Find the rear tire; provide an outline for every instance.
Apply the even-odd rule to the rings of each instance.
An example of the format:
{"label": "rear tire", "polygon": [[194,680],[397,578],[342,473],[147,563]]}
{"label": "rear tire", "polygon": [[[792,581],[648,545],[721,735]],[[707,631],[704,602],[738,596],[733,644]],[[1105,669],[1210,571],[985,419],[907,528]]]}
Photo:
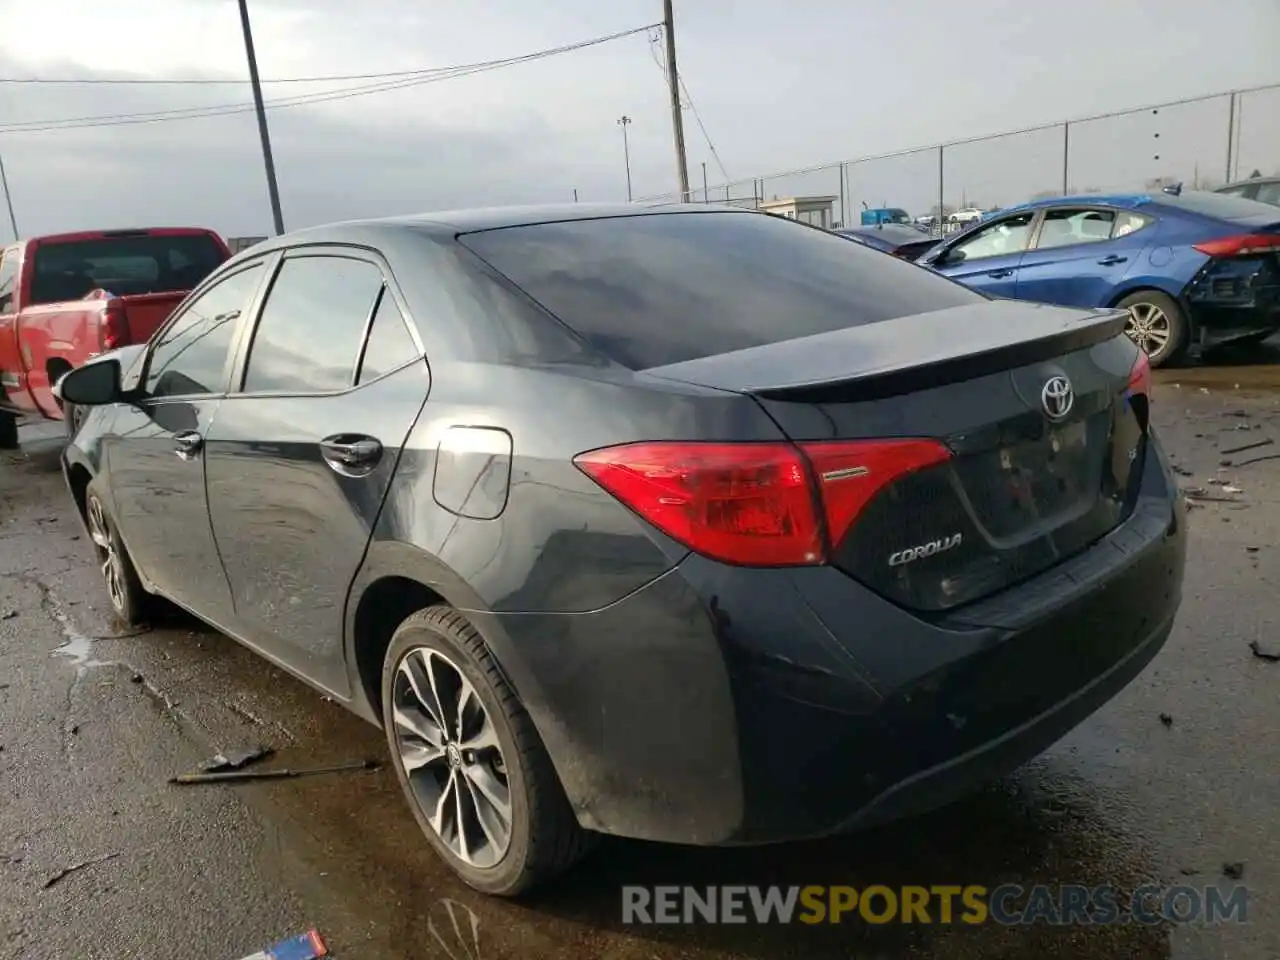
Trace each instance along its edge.
{"label": "rear tire", "polygon": [[149,619],[152,598],[142,586],[134,565],[110,515],[96,479],[87,486],[85,502],[86,522],[100,569],[104,579],[113,612],[127,627],[145,626]]}
{"label": "rear tire", "polygon": [[481,892],[513,897],[570,868],[588,852],[595,838],[578,824],[535,727],[477,631],[458,611],[437,605],[412,614],[397,629],[385,656],[382,679],[383,721],[396,774],[421,829],[438,854],[463,881]]}
{"label": "rear tire", "polygon": [[1130,315],[1125,332],[1147,354],[1150,367],[1156,368],[1178,359],[1185,353],[1189,332],[1186,318],[1180,305],[1171,296],[1155,290],[1140,290],[1125,297],[1116,304],[1117,308],[1125,309]]}
{"label": "rear tire", "polygon": [[0,450],[15,450],[19,448],[18,437],[17,417],[11,413],[0,412]]}

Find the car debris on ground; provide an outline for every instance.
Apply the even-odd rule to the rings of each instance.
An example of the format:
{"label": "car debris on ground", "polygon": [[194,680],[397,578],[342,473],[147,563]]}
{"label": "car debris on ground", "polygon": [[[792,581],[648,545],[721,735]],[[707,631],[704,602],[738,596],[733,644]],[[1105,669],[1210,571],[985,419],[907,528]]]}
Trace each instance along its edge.
{"label": "car debris on ground", "polygon": [[178,775],[169,779],[170,784],[187,785],[258,780],[287,779],[346,772],[369,771],[379,769],[380,763],[372,759],[328,766],[298,769],[252,770],[229,770],[222,772],[198,772]]}
{"label": "car debris on ground", "polygon": [[1280,650],[1263,647],[1257,640],[1253,640],[1248,643],[1254,657],[1269,662],[1280,662]]}
{"label": "car debris on ground", "polygon": [[265,745],[257,745],[251,747],[225,751],[199,765],[199,772],[206,773],[224,772],[238,770],[271,756],[274,752],[273,748]]}
{"label": "car debris on ground", "polygon": [[281,941],[263,950],[241,958],[241,960],[318,960],[329,955],[327,947],[317,929],[313,928],[305,933]]}

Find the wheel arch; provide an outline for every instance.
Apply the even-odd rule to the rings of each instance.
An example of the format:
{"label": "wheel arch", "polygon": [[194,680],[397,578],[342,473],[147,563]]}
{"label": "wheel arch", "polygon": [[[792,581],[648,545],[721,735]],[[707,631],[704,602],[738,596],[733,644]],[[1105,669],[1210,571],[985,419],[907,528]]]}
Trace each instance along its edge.
{"label": "wheel arch", "polygon": [[395,631],[411,614],[432,605],[447,605],[465,614],[485,642],[511,688],[520,696],[519,688],[505,668],[511,653],[511,642],[479,596],[447,565],[414,545],[397,541],[375,541],[370,547],[349,593],[346,618],[346,657],[352,711],[378,726],[382,727],[381,678],[384,657]]}

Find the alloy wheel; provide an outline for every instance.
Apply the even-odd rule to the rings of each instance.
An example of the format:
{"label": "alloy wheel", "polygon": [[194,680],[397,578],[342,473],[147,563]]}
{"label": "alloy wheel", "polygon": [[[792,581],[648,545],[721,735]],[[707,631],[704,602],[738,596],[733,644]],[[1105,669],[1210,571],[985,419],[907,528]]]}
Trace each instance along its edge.
{"label": "alloy wheel", "polygon": [[114,538],[111,533],[101,504],[97,497],[90,496],[87,504],[88,526],[92,541],[97,551],[103,575],[111,602],[117,611],[125,609],[125,586],[123,565]]}
{"label": "alloy wheel", "polygon": [[1136,303],[1128,307],[1129,316],[1126,325],[1126,333],[1149,356],[1159,355],[1167,348],[1172,334],[1172,326],[1168,317],[1158,306],[1150,303]]}
{"label": "alloy wheel", "polygon": [[415,802],[437,836],[463,863],[481,870],[496,865],[508,851],[512,835],[512,803],[506,765],[493,721],[471,682],[454,662],[437,650],[419,646],[405,654],[397,666],[392,689],[394,735],[398,756]]}

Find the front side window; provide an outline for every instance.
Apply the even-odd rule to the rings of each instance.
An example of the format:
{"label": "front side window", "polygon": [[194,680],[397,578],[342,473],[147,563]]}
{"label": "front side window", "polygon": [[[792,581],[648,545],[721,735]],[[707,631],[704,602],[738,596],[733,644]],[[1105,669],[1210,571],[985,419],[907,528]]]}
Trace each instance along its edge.
{"label": "front side window", "polygon": [[194,300],[162,334],[151,349],[144,390],[152,398],[220,393],[224,385],[223,376],[237,325],[236,321],[248,306],[261,279],[262,265],[258,264],[221,280]]}
{"label": "front side window", "polygon": [[1256,199],[1260,202],[1276,206],[1280,206],[1280,181],[1273,181],[1261,184],[1257,187]]}
{"label": "front side window", "polygon": [[1042,249],[1107,241],[1111,236],[1115,212],[1110,210],[1065,208],[1046,211],[1035,247]]}
{"label": "front side window", "polygon": [[289,393],[334,392],[351,387],[366,326],[384,283],[380,268],[367,261],[332,255],[290,257],[283,262],[267,295],[249,352],[242,390],[246,393],[278,392]]}
{"label": "front side window", "polygon": [[977,231],[971,236],[961,241],[951,249],[949,259],[962,252],[964,261],[1012,254],[1024,251],[1027,246],[1034,212],[1027,212],[1022,214],[995,222]]}

